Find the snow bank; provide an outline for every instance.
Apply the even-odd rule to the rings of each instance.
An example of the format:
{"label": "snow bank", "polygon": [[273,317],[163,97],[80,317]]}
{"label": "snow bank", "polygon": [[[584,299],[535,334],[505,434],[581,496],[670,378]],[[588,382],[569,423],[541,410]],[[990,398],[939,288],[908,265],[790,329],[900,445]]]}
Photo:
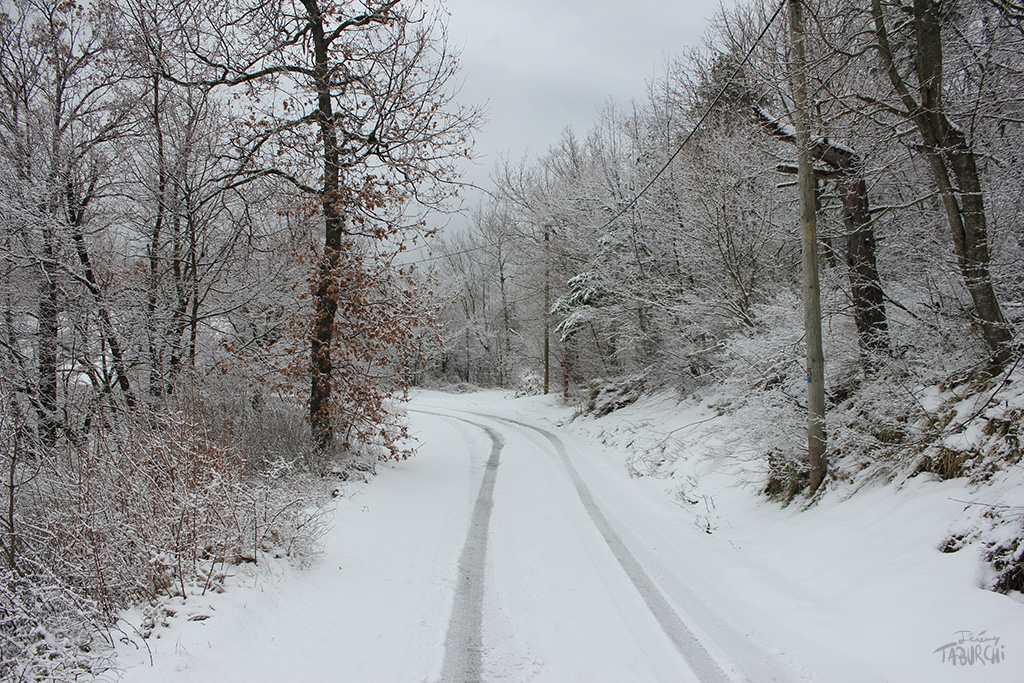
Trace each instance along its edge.
{"label": "snow bank", "polygon": [[[992,577],[984,543],[972,543],[1001,511],[1019,516],[1024,509],[1024,483],[1020,467],[1000,471],[980,486],[963,478],[944,481],[929,473],[910,478],[899,484],[866,483],[856,490],[841,484],[804,510],[798,503],[783,508],[762,496],[768,476],[762,460],[744,449],[739,426],[704,403],[682,402],[665,395],[645,398],[604,418],[572,417],[571,411],[544,398],[520,399],[515,410],[539,418],[556,410],[564,429],[602,447],[592,457],[618,476],[618,485],[660,497],[674,509],[661,520],[686,550],[688,569],[709,593],[706,597],[726,616],[805,669],[810,680],[989,681],[1024,680],[1024,611],[1019,592],[1008,597],[988,590]],[[942,552],[951,535],[965,539],[957,553]],[[988,410],[1011,411],[1014,397],[1008,403]],[[1014,538],[1012,526],[1002,525],[1002,533]],[[966,429],[962,439],[982,438]]]}

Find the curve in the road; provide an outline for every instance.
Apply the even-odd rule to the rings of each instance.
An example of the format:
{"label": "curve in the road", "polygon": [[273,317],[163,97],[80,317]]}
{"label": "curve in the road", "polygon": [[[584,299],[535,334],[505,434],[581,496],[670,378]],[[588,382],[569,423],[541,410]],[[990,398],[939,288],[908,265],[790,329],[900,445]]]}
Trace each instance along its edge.
{"label": "curve in the road", "polygon": [[483,413],[471,412],[472,415],[526,428],[541,434],[551,443],[559,457],[585,509],[617,560],[668,637],[699,679],[705,683],[726,683],[732,679],[709,653],[668,602],[653,580],[608,521],[572,462],[564,444],[558,436],[548,431],[530,424],[507,418]]}

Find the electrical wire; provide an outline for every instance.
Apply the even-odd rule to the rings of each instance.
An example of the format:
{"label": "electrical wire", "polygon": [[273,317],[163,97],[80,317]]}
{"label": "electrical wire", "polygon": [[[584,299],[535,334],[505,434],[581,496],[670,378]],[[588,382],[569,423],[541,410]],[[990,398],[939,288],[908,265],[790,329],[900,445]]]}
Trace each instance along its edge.
{"label": "electrical wire", "polygon": [[598,229],[602,231],[609,227],[630,209],[636,205],[640,198],[644,196],[678,156],[697,131],[705,121],[741,70],[749,60],[755,48],[757,47],[785,6],[788,0],[782,0],[777,8],[743,58],[704,113],[677,148],[639,193],[616,214]]}
{"label": "electrical wire", "polygon": [[[739,73],[749,60],[753,52],[763,39],[785,6],[788,0],[782,0],[740,62],[735,68],[721,89],[709,105],[704,113],[672,154],[642,189],[617,213],[598,229],[602,232],[609,227],[629,210],[634,207],[664,173],[683,150],[709,116]],[[473,252],[494,246],[498,243],[488,243],[483,245],[468,248],[448,254],[442,254],[408,262],[402,265],[410,265],[424,263]]]}

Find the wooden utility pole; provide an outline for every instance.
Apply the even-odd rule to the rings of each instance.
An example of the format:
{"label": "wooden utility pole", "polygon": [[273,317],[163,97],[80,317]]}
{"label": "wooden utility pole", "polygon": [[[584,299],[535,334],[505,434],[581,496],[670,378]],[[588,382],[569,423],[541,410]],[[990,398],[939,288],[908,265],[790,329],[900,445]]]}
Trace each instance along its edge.
{"label": "wooden utility pole", "polygon": [[545,264],[543,311],[544,320],[543,339],[543,392],[546,396],[549,392],[550,372],[549,310],[551,306],[550,297],[550,226],[545,223],[543,238],[544,242]]}
{"label": "wooden utility pole", "polygon": [[803,29],[802,0],[788,0],[791,39],[790,76],[796,108],[795,122],[798,154],[798,184],[799,188],[804,312],[808,393],[808,451],[810,466],[809,493],[813,494],[821,484],[827,468],[825,455],[826,441],[825,422],[824,365],[822,342],[816,218],[815,181],[812,161],[809,106],[806,89],[806,56]]}

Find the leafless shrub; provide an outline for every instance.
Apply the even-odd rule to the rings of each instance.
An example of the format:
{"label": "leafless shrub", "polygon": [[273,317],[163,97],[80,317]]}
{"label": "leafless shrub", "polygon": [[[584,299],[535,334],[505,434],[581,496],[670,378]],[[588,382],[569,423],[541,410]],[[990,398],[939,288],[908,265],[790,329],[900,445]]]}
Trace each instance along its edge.
{"label": "leafless shrub", "polygon": [[258,561],[261,552],[291,558],[300,563],[315,554],[328,521],[323,503],[327,498],[323,480],[305,473],[291,460],[264,447],[249,457],[243,446],[269,429],[252,422],[241,425],[255,433],[230,432],[197,397],[182,392],[174,406],[129,421],[96,414],[87,439],[62,441],[49,450],[27,441],[28,433],[18,431],[7,400],[0,415],[4,511],[0,525],[3,555],[0,580],[0,677],[4,680],[71,680],[106,667],[104,629],[115,623],[119,611],[128,605],[220,587],[218,565]]}
{"label": "leafless shrub", "polygon": [[76,680],[97,674],[110,668],[109,645],[96,604],[70,589],[43,567],[25,561],[17,572],[7,567],[0,567],[0,679],[11,683]]}

